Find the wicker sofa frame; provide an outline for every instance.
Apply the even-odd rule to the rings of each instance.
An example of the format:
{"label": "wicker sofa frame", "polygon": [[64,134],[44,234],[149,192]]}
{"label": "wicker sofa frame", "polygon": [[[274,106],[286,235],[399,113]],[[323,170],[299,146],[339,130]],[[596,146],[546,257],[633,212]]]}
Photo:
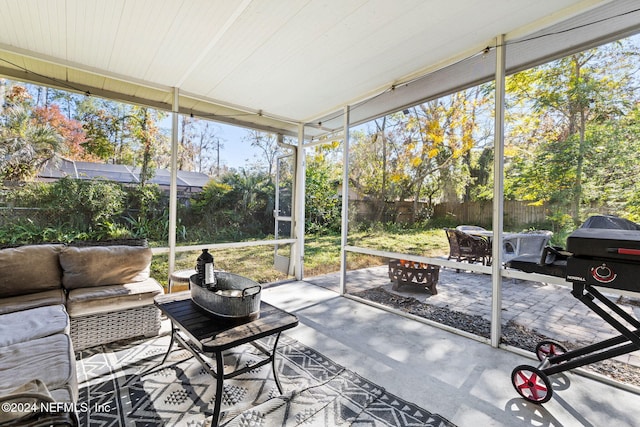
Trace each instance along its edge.
{"label": "wicker sofa frame", "polygon": [[75,349],[80,350],[103,344],[141,336],[152,337],[157,335],[161,325],[160,311],[153,305],[139,307],[118,311],[70,318],[70,335]]}

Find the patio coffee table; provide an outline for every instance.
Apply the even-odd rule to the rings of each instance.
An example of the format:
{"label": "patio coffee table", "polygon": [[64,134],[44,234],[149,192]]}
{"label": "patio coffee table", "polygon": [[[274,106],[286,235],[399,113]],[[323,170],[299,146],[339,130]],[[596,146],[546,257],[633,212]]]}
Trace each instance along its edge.
{"label": "patio coffee table", "polygon": [[[171,340],[168,350],[159,366],[164,364],[172,349],[174,340],[191,352],[207,371],[216,379],[216,390],[212,426],[218,426],[223,394],[223,381],[247,372],[261,366],[271,363],[273,375],[279,392],[283,393],[275,365],[275,354],[281,332],[297,326],[299,320],[296,316],[261,301],[259,317],[254,320],[247,320],[218,317],[201,308],[191,300],[191,295],[189,291],[157,296],[154,303],[172,322]],[[252,345],[267,357],[252,365],[241,368],[229,373],[224,374],[224,351],[248,343]],[[272,335],[276,337],[272,349],[268,349],[256,341]],[[203,354],[213,354],[216,364],[215,370],[203,358]]]}

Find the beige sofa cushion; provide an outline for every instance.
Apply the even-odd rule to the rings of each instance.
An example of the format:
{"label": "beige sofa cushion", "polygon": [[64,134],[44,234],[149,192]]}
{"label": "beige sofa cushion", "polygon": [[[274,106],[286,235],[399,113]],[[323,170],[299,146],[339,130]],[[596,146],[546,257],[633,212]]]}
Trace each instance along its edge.
{"label": "beige sofa cushion", "polygon": [[5,347],[0,347],[0,394],[7,392],[26,382],[38,379],[42,380],[54,398],[61,399],[68,395],[68,401],[77,401],[78,389],[75,365],[76,363],[70,337],[65,334],[56,334],[50,336],[16,344]]}
{"label": "beige sofa cushion", "polygon": [[53,305],[0,315],[0,347],[6,347],[17,343],[24,342],[60,333],[69,333],[69,319],[64,306],[60,305]]}
{"label": "beige sofa cushion", "polygon": [[144,281],[119,285],[112,285],[74,289],[69,292],[67,303],[67,311],[70,317],[77,317],[109,312],[125,310],[146,305],[152,305],[154,302],[154,297],[163,293],[163,288],[155,279],[151,278]]}
{"label": "beige sofa cushion", "polygon": [[66,301],[66,297],[63,287],[46,291],[4,298],[0,298],[0,314],[4,314],[23,310],[52,305],[64,305]]}
{"label": "beige sofa cushion", "polygon": [[44,244],[42,245],[30,245],[0,250],[0,297],[8,297],[44,291],[60,287],[62,274],[58,256],[64,245],[58,244]]}
{"label": "beige sofa cushion", "polygon": [[152,253],[150,248],[129,246],[97,246],[95,247],[66,247],[60,254],[60,262],[63,271],[62,278],[62,284],[67,290],[89,287],[95,287],[145,281],[149,278]]}

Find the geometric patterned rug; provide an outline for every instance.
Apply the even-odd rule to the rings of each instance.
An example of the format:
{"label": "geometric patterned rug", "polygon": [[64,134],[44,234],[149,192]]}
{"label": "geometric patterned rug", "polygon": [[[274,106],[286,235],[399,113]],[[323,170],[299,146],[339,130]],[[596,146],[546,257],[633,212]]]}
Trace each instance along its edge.
{"label": "geometric patterned rug", "polygon": [[[231,427],[350,426],[385,427],[390,426],[455,427],[452,423],[437,415],[388,393],[384,389],[337,364],[282,333],[278,346],[276,364],[284,395],[279,395],[269,364],[225,381],[220,426]],[[126,427],[133,426],[210,426],[215,394],[215,381],[189,352],[174,345],[174,350],[162,367],[154,370],[166,352],[170,337],[166,335],[148,339],[144,339],[113,343],[81,351],[76,354],[79,389],[79,408],[87,408],[78,412],[82,426]],[[225,354],[225,371],[249,365],[260,359],[254,347],[246,344]]]}

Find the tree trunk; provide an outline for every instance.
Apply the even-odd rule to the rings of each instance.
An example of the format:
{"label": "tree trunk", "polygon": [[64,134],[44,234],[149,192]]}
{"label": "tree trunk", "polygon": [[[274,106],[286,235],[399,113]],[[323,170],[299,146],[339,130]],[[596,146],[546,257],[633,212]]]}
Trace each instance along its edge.
{"label": "tree trunk", "polygon": [[[584,103],[582,98],[586,95],[577,90],[578,95],[578,99],[574,100],[574,110],[571,115],[574,121],[573,125],[575,126],[577,121],[579,140],[576,169],[576,175],[573,195],[572,208],[573,220],[577,225],[580,220],[580,204],[582,192],[582,170],[584,161],[585,149],[585,132],[586,120]],[[579,84],[581,77],[581,66],[577,57],[575,57],[575,73],[574,77],[577,85]],[[574,126],[573,133],[576,130]]]}
{"label": "tree trunk", "polygon": [[143,117],[140,123],[141,128],[142,132],[143,141],[143,156],[141,168],[140,179],[140,185],[143,186],[151,179],[151,169],[150,165],[151,157],[151,142],[150,138],[148,134],[148,112],[146,108],[143,111]]}

